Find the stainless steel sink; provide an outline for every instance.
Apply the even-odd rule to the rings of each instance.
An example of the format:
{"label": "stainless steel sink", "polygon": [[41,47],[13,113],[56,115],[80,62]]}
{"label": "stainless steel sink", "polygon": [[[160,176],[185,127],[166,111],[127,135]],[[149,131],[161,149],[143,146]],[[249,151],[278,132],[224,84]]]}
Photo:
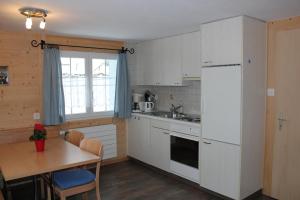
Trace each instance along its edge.
{"label": "stainless steel sink", "polygon": [[156,111],[158,112],[145,113],[145,114],[154,116],[166,118],[178,120],[182,121],[195,122],[200,122],[200,116],[195,116],[189,115],[182,113],[173,113],[165,111]]}
{"label": "stainless steel sink", "polygon": [[156,111],[158,112],[153,112],[149,114],[151,115],[161,117],[168,118],[172,118],[172,113],[171,112],[163,111]]}

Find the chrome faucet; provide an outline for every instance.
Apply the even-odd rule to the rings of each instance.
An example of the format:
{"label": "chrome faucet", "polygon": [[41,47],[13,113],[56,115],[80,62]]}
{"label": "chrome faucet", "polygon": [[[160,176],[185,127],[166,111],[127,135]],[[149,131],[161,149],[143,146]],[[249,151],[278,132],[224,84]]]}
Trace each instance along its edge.
{"label": "chrome faucet", "polygon": [[178,110],[179,109],[183,107],[183,105],[180,105],[176,106],[173,104],[171,104],[170,111],[173,117],[175,116],[175,118],[178,113],[179,113]]}

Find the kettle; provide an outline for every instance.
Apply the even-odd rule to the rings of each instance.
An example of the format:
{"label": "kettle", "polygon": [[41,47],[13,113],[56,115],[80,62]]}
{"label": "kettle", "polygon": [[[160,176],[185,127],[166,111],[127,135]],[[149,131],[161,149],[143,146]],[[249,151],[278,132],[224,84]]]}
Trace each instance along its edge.
{"label": "kettle", "polygon": [[154,103],[152,102],[144,102],[144,111],[147,112],[153,112],[154,108]]}

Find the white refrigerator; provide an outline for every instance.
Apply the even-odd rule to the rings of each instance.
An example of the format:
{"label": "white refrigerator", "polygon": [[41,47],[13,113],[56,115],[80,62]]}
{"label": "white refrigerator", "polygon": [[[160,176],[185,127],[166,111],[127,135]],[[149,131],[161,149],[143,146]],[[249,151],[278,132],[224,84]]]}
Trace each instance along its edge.
{"label": "white refrigerator", "polygon": [[200,169],[201,175],[201,186],[208,189],[234,199],[239,199],[240,172],[241,152],[240,148],[241,132],[241,106],[242,84],[242,74],[240,65],[234,65],[230,66],[224,66],[202,67],[201,94],[201,108],[202,114],[201,118],[202,132],[201,155]]}
{"label": "white refrigerator", "polygon": [[217,141],[240,145],[241,104],[242,86],[242,82],[241,65],[233,65],[231,66],[203,67],[202,72],[201,93],[202,103],[201,107],[202,113],[202,137],[205,139],[209,139]]}

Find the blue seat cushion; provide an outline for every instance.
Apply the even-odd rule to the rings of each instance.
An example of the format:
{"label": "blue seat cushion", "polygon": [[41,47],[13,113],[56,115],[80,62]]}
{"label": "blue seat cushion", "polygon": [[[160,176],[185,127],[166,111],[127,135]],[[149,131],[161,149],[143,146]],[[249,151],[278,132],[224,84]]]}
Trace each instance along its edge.
{"label": "blue seat cushion", "polygon": [[95,180],[95,175],[91,172],[85,169],[70,169],[72,170],[67,170],[56,172],[53,175],[53,180],[55,185],[61,189],[66,189],[82,185],[87,184]]}

